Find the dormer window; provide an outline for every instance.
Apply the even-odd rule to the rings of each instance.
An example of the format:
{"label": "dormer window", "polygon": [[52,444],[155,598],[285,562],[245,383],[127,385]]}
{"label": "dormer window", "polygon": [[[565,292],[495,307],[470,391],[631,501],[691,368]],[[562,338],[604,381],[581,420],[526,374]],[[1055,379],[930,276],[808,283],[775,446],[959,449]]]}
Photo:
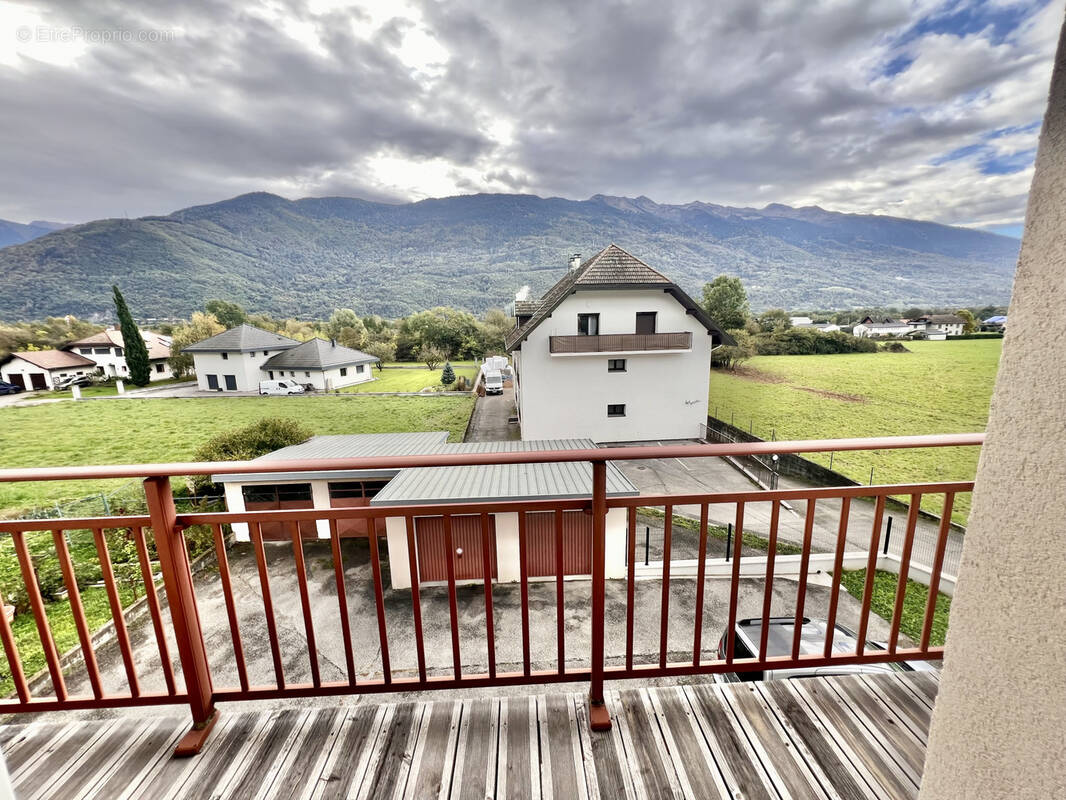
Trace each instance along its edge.
{"label": "dormer window", "polygon": [[578,314],[578,335],[599,335],[599,314]]}

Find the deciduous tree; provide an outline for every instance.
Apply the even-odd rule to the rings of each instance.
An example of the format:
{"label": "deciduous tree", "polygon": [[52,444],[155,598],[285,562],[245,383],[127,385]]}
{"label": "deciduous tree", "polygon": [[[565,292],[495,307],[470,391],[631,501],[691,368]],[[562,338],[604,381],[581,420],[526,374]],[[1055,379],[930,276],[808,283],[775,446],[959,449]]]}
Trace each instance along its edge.
{"label": "deciduous tree", "polygon": [[739,277],[720,275],[711,282],[704,285],[702,305],[704,309],[723,329],[731,330],[744,328],[750,312],[745,290]]}

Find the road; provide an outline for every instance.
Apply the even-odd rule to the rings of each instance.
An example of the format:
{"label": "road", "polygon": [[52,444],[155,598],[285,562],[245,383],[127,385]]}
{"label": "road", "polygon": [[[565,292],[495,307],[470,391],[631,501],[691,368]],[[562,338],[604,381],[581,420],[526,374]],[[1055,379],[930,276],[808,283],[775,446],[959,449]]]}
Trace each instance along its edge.
{"label": "road", "polygon": [[507,420],[515,414],[515,397],[513,387],[504,387],[502,395],[478,397],[465,440],[469,442],[504,441],[520,439],[520,430],[518,425],[510,425]]}

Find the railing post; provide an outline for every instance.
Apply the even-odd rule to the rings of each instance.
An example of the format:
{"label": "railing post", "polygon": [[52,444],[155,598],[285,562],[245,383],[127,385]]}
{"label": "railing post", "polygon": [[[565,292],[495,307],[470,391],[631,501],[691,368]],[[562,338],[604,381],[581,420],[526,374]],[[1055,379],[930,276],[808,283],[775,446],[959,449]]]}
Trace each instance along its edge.
{"label": "railing post", "polygon": [[199,752],[218,718],[213,703],[213,690],[209,665],[193,589],[191,573],[186,546],[178,528],[169,477],[151,477],[144,480],[144,489],[169,608],[193,720],[193,727],[178,743],[174,752],[175,756],[192,756]]}
{"label": "railing post", "polygon": [[605,546],[606,522],[606,461],[592,461],[592,510],[593,520],[592,589],[591,673],[589,719],[592,730],[601,731],[611,729],[611,720],[604,701],[603,677],[605,664],[604,654],[605,626]]}

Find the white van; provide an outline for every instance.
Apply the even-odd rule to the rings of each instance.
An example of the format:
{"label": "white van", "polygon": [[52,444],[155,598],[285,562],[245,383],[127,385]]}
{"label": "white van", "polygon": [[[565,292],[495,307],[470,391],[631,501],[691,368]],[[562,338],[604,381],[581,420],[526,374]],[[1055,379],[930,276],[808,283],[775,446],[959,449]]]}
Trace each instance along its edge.
{"label": "white van", "polygon": [[498,394],[503,394],[503,377],[501,372],[497,370],[495,371],[489,371],[485,373],[485,390],[487,395]]}
{"label": "white van", "polygon": [[305,393],[304,387],[293,380],[266,380],[259,383],[259,395],[292,395]]}

